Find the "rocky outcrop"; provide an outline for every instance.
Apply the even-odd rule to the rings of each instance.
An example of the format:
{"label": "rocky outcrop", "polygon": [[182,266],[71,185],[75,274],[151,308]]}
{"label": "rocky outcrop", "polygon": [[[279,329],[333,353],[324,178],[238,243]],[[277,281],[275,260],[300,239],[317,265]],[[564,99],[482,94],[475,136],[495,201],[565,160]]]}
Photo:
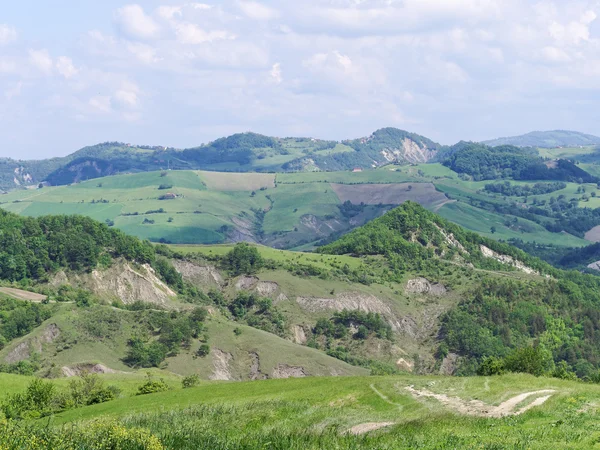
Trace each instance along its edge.
{"label": "rocky outcrop", "polygon": [[127,305],[139,301],[165,306],[177,295],[172,289],[156,276],[154,269],[147,264],[134,268],[129,262],[119,261],[107,270],[95,270],[88,274],[82,274],[58,272],[50,283],[56,286],[67,284],[76,285],[90,290],[100,297],[109,298],[117,298]]}
{"label": "rocky outcrop", "polygon": [[223,351],[219,349],[212,349],[211,353],[213,365],[213,373],[209,377],[210,380],[235,380],[234,376],[232,375],[230,365],[233,359],[232,354]]}
{"label": "rocky outcrop", "polygon": [[32,352],[41,353],[43,349],[44,344],[52,343],[55,340],[60,336],[60,330],[56,324],[49,324],[39,336],[30,338],[20,343],[9,352],[4,359],[5,362],[10,364],[25,360],[30,358]]}
{"label": "rocky outcrop", "polygon": [[517,269],[525,273],[530,274],[538,274],[540,273],[522,263],[521,261],[517,260],[510,256],[500,254],[481,244],[480,249],[483,255],[486,257],[494,259],[499,262],[512,266]]}
{"label": "rocky outcrop", "polygon": [[308,375],[303,367],[290,366],[286,364],[279,364],[273,369],[273,373],[272,377],[278,379],[297,378],[309,376]]}
{"label": "rocky outcrop", "polygon": [[79,376],[87,374],[107,374],[118,373],[118,372],[108,367],[101,364],[85,363],[78,364],[69,366],[65,366],[61,368],[62,375],[65,377],[72,377]]}
{"label": "rocky outcrop", "polygon": [[188,261],[180,260],[173,260],[172,263],[176,270],[182,275],[183,279],[195,285],[210,287],[222,287],[225,282],[218,270],[213,266],[196,264]]}
{"label": "rocky outcrop", "polygon": [[420,294],[436,296],[441,296],[447,293],[447,290],[445,286],[441,284],[434,284],[430,283],[427,279],[423,278],[418,278],[409,280],[405,289],[405,293],[416,294]]}

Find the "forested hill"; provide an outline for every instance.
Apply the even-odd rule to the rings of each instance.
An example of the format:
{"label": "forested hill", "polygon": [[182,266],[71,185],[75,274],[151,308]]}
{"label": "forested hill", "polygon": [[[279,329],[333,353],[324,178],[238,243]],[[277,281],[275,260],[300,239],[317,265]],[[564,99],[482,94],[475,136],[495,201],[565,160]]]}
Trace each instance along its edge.
{"label": "forested hill", "polygon": [[595,136],[573,131],[557,130],[553,131],[536,131],[518,136],[500,138],[482,142],[493,147],[505,145],[512,145],[522,147],[530,147],[549,148],[566,147],[589,146],[600,145],[600,137]]}
{"label": "forested hill", "polygon": [[[324,254],[383,255],[389,264],[389,277],[401,277],[404,272],[417,270],[432,283],[442,281],[445,273],[453,271],[458,266],[463,268],[458,283],[469,286],[466,294],[458,305],[442,316],[442,327],[438,339],[438,356],[440,364],[449,353],[459,358],[456,374],[473,374],[477,372],[484,375],[500,373],[505,369],[529,372],[534,374],[551,373],[561,376],[575,373],[584,378],[593,376],[600,367],[600,278],[573,271],[558,270],[508,245],[490,241],[451,224],[413,203],[407,203],[364,226],[349,233],[339,240],[320,249]],[[509,277],[505,270],[513,270],[515,274]]]}
{"label": "forested hill", "polygon": [[8,159],[0,159],[0,189],[9,189],[21,186],[31,186],[46,181],[52,185],[63,185],[125,172],[141,172],[167,169],[208,170],[231,172],[264,172],[349,170],[357,167],[368,168],[394,162],[407,163],[419,163],[428,162],[436,157],[442,146],[422,136],[393,128],[383,128],[368,137],[340,142],[308,138],[276,138],[248,132],[236,134],[196,147],[183,150],[158,146],[136,146],[115,142],[108,142],[84,148],[66,157],[37,161],[19,161]]}
{"label": "forested hill", "polygon": [[537,155],[536,151],[532,149],[523,149],[509,145],[499,146],[494,148],[481,144],[469,142],[462,142],[443,151],[448,155],[443,164],[459,174],[466,174],[472,176],[476,181],[509,178],[517,180],[550,180],[586,183],[598,182],[597,178],[591,175],[570,161],[561,159],[554,161],[546,161]]}
{"label": "forested hill", "polygon": [[553,273],[554,269],[546,263],[512,246],[483,237],[454,224],[431,212],[414,202],[409,201],[363,226],[352,231],[331,244],[321,247],[318,251],[328,254],[350,254],[358,256],[375,255],[384,255],[395,264],[416,264],[434,259],[453,261],[459,258],[464,262],[482,269],[511,270],[516,264],[504,264],[493,258],[484,255],[485,248],[518,262],[536,272],[543,273]]}
{"label": "forested hill", "polygon": [[156,259],[155,248],[149,243],[127,235],[120,231],[83,216],[47,216],[39,218],[26,218],[0,210],[0,279],[11,281],[31,280],[44,281],[54,272],[61,269],[68,269],[78,271],[89,271],[100,265],[108,266],[113,258],[121,258],[141,264],[155,264]]}

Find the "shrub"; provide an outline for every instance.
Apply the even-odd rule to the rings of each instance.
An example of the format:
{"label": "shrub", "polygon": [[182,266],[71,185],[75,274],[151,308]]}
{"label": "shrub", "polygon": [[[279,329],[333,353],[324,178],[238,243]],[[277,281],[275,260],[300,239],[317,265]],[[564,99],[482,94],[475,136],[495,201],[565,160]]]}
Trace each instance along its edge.
{"label": "shrub", "polygon": [[207,344],[202,344],[197,351],[196,354],[199,357],[205,357],[209,355],[210,351],[210,346]]}
{"label": "shrub", "polygon": [[200,382],[200,378],[197,374],[193,374],[183,378],[182,383],[182,388],[187,389],[185,388],[190,388],[198,386]]}
{"label": "shrub", "polygon": [[505,365],[503,360],[499,358],[495,357],[488,357],[483,360],[478,369],[477,374],[481,376],[486,376],[501,375],[505,373]]}
{"label": "shrub", "polygon": [[238,243],[224,258],[224,264],[233,276],[244,274],[250,274],[255,273],[263,267],[264,261],[257,248],[253,247],[246,243]]}
{"label": "shrub", "polygon": [[526,347],[513,350],[505,359],[505,366],[507,370],[511,372],[528,373],[536,376],[540,376],[547,373],[552,363],[551,358],[539,347]]}
{"label": "shrub", "polygon": [[156,379],[148,372],[146,382],[138,387],[136,395],[143,395],[155,393],[162,392],[170,390],[170,388],[163,378]]}

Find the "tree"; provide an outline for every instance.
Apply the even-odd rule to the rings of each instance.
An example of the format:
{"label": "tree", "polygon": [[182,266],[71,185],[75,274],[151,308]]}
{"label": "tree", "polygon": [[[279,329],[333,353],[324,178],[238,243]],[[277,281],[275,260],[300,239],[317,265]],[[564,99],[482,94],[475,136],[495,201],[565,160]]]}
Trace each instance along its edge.
{"label": "tree", "polygon": [[497,230],[495,226],[493,226],[490,228],[490,232],[493,234],[495,234]]}
{"label": "tree", "polygon": [[248,243],[238,243],[224,258],[224,262],[226,266],[234,276],[245,274],[250,274],[255,273],[263,267],[264,261],[257,248],[249,245]]}

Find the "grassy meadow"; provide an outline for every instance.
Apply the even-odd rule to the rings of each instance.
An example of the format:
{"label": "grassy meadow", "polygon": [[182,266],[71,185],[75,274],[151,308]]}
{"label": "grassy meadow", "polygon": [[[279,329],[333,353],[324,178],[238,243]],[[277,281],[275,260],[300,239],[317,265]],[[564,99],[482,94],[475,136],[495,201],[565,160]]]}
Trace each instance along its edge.
{"label": "grassy meadow", "polygon": [[[125,396],[114,401],[67,411],[25,426],[29,436],[38,436],[38,442],[67,442],[80,440],[78,448],[109,448],[85,443],[88,434],[82,430],[104,427],[103,436],[127,438],[126,430],[147,434],[145,446],[111,448],[230,449],[447,449],[545,449],[550,448],[579,449],[596,448],[599,442],[598,410],[600,387],[595,385],[522,375],[466,378],[420,377],[406,376],[280,379],[239,383],[219,382],[203,382],[195,388],[182,389],[174,384],[171,391],[141,396]],[[552,391],[546,402],[522,414],[493,417],[484,411],[475,413],[461,407],[475,400],[489,406],[489,410],[520,394],[542,390]],[[0,375],[3,385],[12,390],[21,390],[28,380],[16,381],[14,376]],[[103,378],[129,392],[132,380],[120,375]],[[510,415],[534,402],[543,394],[535,394],[507,410]],[[409,389],[444,396],[450,401],[412,395]],[[0,436],[0,446],[7,440],[7,433]]]}
{"label": "grassy meadow", "polygon": [[[406,200],[412,200],[466,228],[496,239],[517,238],[527,242],[552,243],[572,247],[587,245],[588,240],[562,233],[560,239],[538,224],[519,218],[519,227],[506,223],[514,217],[483,210],[471,204],[473,200],[500,205],[519,204],[526,200],[521,197],[507,197],[487,193],[483,187],[492,181],[475,182],[461,180],[457,174],[440,164],[400,165],[394,165],[358,172],[248,173],[225,173],[201,171],[175,171],[126,174],[85,181],[74,185],[15,191],[0,196],[0,207],[19,214],[35,217],[48,214],[80,214],[113,224],[127,233],[146,239],[181,244],[218,244],[240,235],[275,247],[311,249],[315,242],[333,233],[341,233],[376,217],[385,211],[385,204],[399,204]],[[550,194],[531,196],[526,202],[547,201],[559,195],[580,200],[579,207],[600,208],[600,196],[593,197],[591,193],[600,192],[596,185],[568,183],[565,189]],[[345,216],[339,208],[346,199],[357,205],[363,202],[368,206],[356,216]],[[584,188],[587,199],[577,189]],[[298,141],[300,148],[308,143]]]}

